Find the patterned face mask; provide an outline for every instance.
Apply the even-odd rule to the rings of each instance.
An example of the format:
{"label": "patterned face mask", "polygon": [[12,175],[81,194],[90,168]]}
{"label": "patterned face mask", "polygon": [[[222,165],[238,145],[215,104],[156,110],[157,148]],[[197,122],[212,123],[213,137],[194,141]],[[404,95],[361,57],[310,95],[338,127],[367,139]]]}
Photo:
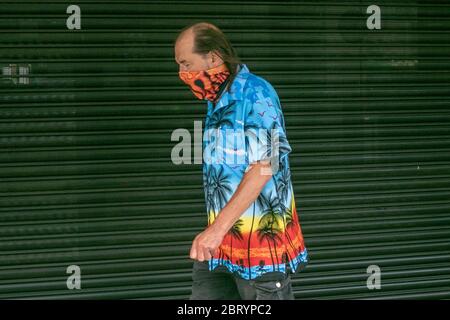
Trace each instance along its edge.
{"label": "patterned face mask", "polygon": [[190,87],[194,95],[199,99],[204,100],[215,101],[220,90],[220,85],[226,81],[230,74],[225,64],[221,65],[207,70],[201,71],[180,71],[179,74],[180,79]]}

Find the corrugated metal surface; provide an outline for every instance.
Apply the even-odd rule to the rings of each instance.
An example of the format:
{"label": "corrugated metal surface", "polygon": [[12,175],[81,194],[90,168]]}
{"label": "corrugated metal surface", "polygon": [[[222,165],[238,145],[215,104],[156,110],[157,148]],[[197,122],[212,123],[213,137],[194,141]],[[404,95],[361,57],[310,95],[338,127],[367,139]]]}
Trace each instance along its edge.
{"label": "corrugated metal surface", "polygon": [[[217,24],[227,33],[250,70],[268,79],[280,94],[293,152],[290,159],[296,196],[305,237],[311,256],[311,265],[293,280],[296,298],[450,298],[450,1],[376,1],[381,8],[382,30],[366,30],[367,7],[373,3],[364,1],[264,2],[241,2],[165,1],[1,1],[0,6],[0,62],[2,69],[0,96],[0,298],[186,298],[190,295],[191,263],[188,256],[191,240],[206,224],[200,165],[175,166],[170,162],[171,132],[178,127],[193,130],[193,121],[203,119],[206,109],[179,81],[171,44],[178,30],[190,22],[207,20]],[[81,30],[66,30],[66,9],[71,3],[81,7]],[[374,264],[381,267],[381,291],[366,288],[367,266]],[[70,265],[80,265],[82,290],[68,290],[66,268]]]}

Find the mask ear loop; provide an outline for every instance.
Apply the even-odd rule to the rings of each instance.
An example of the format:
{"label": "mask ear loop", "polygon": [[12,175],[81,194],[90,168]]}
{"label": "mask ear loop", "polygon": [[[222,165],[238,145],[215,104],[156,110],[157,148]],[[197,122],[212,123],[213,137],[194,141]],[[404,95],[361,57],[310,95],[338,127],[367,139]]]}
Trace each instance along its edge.
{"label": "mask ear loop", "polygon": [[[215,58],[216,56],[219,57],[219,55],[218,55],[212,51],[210,51],[211,56],[211,60],[213,64],[215,62]],[[222,64],[212,68],[209,69],[214,69],[222,65],[223,64],[225,64],[225,62],[222,63]]]}

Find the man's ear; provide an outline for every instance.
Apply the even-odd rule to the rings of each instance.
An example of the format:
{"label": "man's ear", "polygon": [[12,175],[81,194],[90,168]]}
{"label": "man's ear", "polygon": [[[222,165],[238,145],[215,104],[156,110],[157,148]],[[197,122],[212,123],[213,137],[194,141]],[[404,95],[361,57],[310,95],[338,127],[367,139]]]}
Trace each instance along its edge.
{"label": "man's ear", "polygon": [[211,51],[209,54],[211,55],[211,62],[214,68],[224,63],[221,57],[215,51]]}

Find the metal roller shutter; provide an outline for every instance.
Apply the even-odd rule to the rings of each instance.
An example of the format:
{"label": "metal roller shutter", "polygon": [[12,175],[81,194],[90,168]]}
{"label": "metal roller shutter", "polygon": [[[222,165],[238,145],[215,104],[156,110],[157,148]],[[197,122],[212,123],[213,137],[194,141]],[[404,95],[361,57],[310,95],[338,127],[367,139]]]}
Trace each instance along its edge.
{"label": "metal roller shutter", "polygon": [[[311,264],[293,280],[296,298],[450,298],[450,3],[446,1],[275,1],[243,2],[167,1],[1,1],[0,6],[0,60],[2,71],[0,94],[0,298],[187,298],[190,294],[192,262],[187,258],[192,239],[206,224],[200,165],[173,165],[170,159],[172,130],[180,127],[193,131],[193,120],[202,120],[207,109],[179,82],[171,44],[178,30],[191,22],[209,20],[225,30],[250,70],[268,79],[278,91],[284,109],[288,136],[293,149],[290,159],[296,196],[306,242],[311,254]],[[68,30],[66,8],[73,3],[81,8],[81,30]],[[366,8],[375,3],[381,8],[381,30],[368,30]],[[66,270],[71,264],[81,267],[81,290],[68,290]],[[381,267],[381,290],[369,290],[366,285],[368,265]]]}

